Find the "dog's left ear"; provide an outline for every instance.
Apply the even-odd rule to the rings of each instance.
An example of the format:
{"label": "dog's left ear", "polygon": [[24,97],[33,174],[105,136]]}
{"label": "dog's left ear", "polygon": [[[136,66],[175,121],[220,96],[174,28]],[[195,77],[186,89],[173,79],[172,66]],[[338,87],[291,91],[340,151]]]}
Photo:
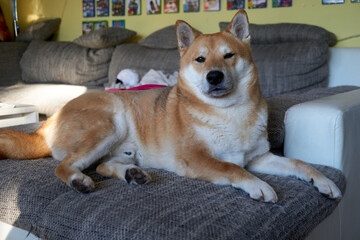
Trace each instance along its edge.
{"label": "dog's left ear", "polygon": [[179,20],[176,23],[176,32],[178,49],[180,53],[181,56],[187,48],[192,44],[195,39],[199,34],[187,23],[185,21]]}
{"label": "dog's left ear", "polygon": [[246,11],[242,10],[239,10],[233,18],[232,20],[225,31],[228,32],[230,32],[232,34],[241,41],[245,42],[249,44],[250,44],[250,38],[248,17]]}

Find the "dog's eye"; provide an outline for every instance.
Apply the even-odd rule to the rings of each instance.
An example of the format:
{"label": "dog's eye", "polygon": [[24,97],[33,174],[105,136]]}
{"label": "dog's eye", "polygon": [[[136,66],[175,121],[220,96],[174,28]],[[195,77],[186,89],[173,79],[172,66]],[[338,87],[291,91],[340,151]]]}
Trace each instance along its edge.
{"label": "dog's eye", "polygon": [[205,58],[201,56],[199,58],[198,56],[195,60],[196,62],[201,63],[205,62]]}
{"label": "dog's eye", "polygon": [[224,59],[228,59],[233,57],[235,54],[231,53],[226,53],[224,57]]}

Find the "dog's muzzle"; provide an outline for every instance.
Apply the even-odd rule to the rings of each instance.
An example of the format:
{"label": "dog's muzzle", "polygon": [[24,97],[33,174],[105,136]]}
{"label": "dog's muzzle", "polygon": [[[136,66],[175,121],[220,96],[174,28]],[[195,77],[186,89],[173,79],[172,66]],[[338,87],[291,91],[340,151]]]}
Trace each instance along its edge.
{"label": "dog's muzzle", "polygon": [[212,70],[214,71],[210,71],[206,76],[206,79],[208,83],[208,89],[207,93],[211,96],[214,97],[220,97],[229,93],[232,87],[232,85],[224,80],[226,78],[225,77],[224,73],[218,70]]}

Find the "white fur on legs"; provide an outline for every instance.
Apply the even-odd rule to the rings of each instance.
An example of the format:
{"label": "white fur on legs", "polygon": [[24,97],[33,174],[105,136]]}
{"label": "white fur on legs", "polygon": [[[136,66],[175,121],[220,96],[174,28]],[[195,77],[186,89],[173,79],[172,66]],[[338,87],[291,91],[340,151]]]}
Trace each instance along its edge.
{"label": "white fur on legs", "polygon": [[97,167],[96,171],[100,174],[105,176],[118,178],[124,180],[129,183],[137,185],[141,185],[146,184],[151,180],[150,176],[144,171],[140,168],[133,164],[125,164],[118,161],[114,158],[109,161],[101,164]]}
{"label": "white fur on legs", "polygon": [[242,189],[243,190],[248,193],[250,197],[256,200],[260,200],[266,202],[270,202],[274,203],[278,201],[278,198],[276,193],[270,185],[263,181],[257,178],[249,180],[244,180],[240,182],[237,184],[232,184],[233,187]]}
{"label": "white fur on legs", "polygon": [[334,199],[341,198],[342,194],[336,184],[314,168],[302,161],[301,160],[293,159],[277,156],[269,152],[251,161],[246,167],[248,170],[256,172],[269,174],[283,176],[294,176],[300,179],[307,181],[311,183],[323,194],[330,198]]}

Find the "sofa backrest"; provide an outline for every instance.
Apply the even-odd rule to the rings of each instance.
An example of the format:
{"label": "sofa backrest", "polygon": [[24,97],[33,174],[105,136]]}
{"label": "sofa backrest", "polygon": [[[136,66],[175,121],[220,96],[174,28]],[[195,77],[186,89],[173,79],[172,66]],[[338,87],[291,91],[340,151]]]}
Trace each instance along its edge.
{"label": "sofa backrest", "polygon": [[[327,86],[327,82],[329,73],[328,58],[328,46],[336,43],[336,36],[332,33],[320,27],[305,24],[283,23],[278,24],[270,24],[262,25],[250,24],[251,43],[254,61],[258,69],[261,90],[265,97],[269,97],[290,92],[299,92],[306,91],[313,88]],[[220,29],[223,30],[228,26],[227,22],[220,22]]]}

